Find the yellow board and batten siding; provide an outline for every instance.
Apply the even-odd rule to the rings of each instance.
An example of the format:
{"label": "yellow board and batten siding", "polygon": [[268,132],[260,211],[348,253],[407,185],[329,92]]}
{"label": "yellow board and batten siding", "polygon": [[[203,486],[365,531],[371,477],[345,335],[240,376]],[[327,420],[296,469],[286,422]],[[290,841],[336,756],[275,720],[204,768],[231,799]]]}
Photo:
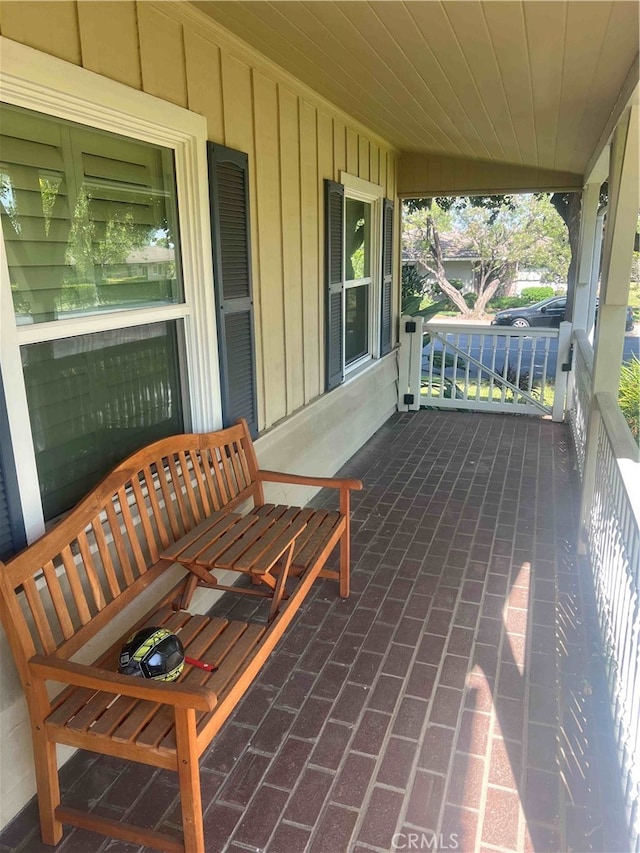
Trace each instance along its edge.
{"label": "yellow board and batten siding", "polygon": [[196,10],[170,2],[59,2],[4,3],[0,25],[2,35],[206,116],[209,139],[246,152],[249,156],[259,415],[260,431],[270,427],[324,393],[324,263],[323,178],[339,179],[341,170],[382,185],[388,197],[394,197],[396,183],[394,151],[365,130]]}

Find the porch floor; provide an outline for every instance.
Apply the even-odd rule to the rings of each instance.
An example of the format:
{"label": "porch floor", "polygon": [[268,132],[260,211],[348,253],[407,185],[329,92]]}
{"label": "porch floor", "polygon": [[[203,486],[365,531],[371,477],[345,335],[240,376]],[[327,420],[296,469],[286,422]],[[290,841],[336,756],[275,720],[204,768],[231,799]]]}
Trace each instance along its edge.
{"label": "porch floor", "polygon": [[[357,853],[398,850],[463,851],[627,851],[588,567],[575,557],[577,486],[566,426],[535,418],[421,411],[392,417],[343,469],[343,475],[362,477],[366,487],[353,501],[353,592],[346,602],[338,598],[335,582],[321,581],[260,677],[207,753],[201,770],[207,852],[252,850],[273,853]],[[180,826],[175,775],[81,752],[61,772],[67,803],[168,830]],[[53,850],[40,843],[34,801],[0,834],[0,852]],[[134,846],[68,827],[58,849],[67,853],[137,850]],[[250,599],[227,596],[216,609],[246,619]],[[314,503],[333,500],[321,494]]]}

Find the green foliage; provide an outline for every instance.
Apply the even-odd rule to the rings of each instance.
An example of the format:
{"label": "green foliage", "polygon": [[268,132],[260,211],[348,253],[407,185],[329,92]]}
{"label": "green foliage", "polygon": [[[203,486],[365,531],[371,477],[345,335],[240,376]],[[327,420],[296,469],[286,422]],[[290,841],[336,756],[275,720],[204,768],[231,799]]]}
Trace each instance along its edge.
{"label": "green foliage", "polygon": [[444,299],[430,304],[423,308],[420,307],[423,300],[421,296],[412,296],[402,301],[402,314],[410,316],[420,316],[426,319],[430,318],[441,312],[450,308],[450,304],[448,300]]}
{"label": "green foliage", "polygon": [[463,294],[466,303],[469,308],[473,308],[477,300],[477,294],[472,292]]}
{"label": "green foliage", "polygon": [[531,287],[523,288],[521,292],[521,305],[530,305],[554,296],[555,294],[554,288],[550,286],[533,286]]}
{"label": "green foliage", "polygon": [[640,360],[634,355],[630,363],[622,366],[621,371],[618,402],[635,440],[640,446]]}
{"label": "green foliage", "polygon": [[513,281],[518,269],[525,266],[542,270],[549,281],[566,283],[571,252],[565,224],[552,204],[549,195],[540,193],[492,197],[440,198],[405,202],[403,208],[403,250],[406,256],[421,262],[439,281],[438,288],[448,292],[452,288],[459,289],[456,283],[444,277],[438,238],[465,249],[474,259],[474,289],[479,301],[478,310],[482,313],[487,298],[499,287],[503,288]]}
{"label": "green foliage", "polygon": [[420,274],[415,266],[411,264],[402,264],[402,300],[408,299],[409,297],[418,296],[422,297],[425,291],[426,280],[426,276]]}
{"label": "green foliage", "polygon": [[497,311],[520,307],[524,304],[520,296],[508,297],[502,296],[500,297],[495,297],[489,302],[488,307],[489,309]]}

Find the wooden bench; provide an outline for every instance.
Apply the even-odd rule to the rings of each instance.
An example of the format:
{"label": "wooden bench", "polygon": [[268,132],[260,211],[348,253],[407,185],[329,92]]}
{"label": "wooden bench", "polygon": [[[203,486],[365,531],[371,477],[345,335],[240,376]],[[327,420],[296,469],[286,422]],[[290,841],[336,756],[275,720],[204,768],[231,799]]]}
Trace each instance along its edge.
{"label": "wooden bench", "polygon": [[[341,597],[349,594],[349,490],[363,488],[358,480],[309,477],[260,470],[245,421],[213,434],[171,436],[137,452],[111,472],[68,516],[37,541],[0,568],[0,613],[27,699],[31,722],[42,840],[52,846],[61,840],[63,822],[127,841],[169,851],[205,851],[198,760],[257,675],[319,575],[337,579]],[[63,744],[178,772],[184,841],[61,805],[55,744]],[[186,664],[178,682],[162,683],[117,673],[118,654],[126,637],[139,627],[161,625],[179,634],[188,656],[216,667],[212,672]],[[243,594],[266,595],[272,602],[264,622],[236,622],[187,612],[197,586],[225,588],[213,572],[218,568],[245,573],[253,582],[233,589]],[[270,482],[340,489],[339,512],[266,505],[263,484]],[[141,594],[153,597],[153,607],[141,618],[130,620],[116,641],[99,643],[101,632]],[[339,570],[326,569],[327,557],[340,542]],[[96,659],[80,662],[89,641],[101,647]],[[50,699],[47,682],[66,685]],[[168,573],[178,573],[178,584],[168,584]]]}

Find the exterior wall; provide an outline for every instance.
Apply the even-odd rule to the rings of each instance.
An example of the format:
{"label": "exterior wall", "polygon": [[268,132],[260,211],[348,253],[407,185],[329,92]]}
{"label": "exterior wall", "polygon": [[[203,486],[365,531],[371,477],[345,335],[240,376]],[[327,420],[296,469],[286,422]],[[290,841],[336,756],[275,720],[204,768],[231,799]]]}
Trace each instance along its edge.
{"label": "exterior wall", "polygon": [[557,172],[478,160],[469,160],[442,156],[413,153],[404,153],[401,158],[398,173],[398,194],[403,197],[427,197],[440,194],[487,194],[514,191],[522,192],[548,190],[582,190],[583,176],[565,172]]}
{"label": "exterior wall", "polygon": [[58,2],[5,3],[0,21],[2,35],[201,114],[207,118],[209,139],[249,153],[256,325],[259,429],[268,428],[323,393],[324,329],[322,179],[339,180],[340,170],[384,186],[386,197],[395,198],[396,152],[370,133],[187,4],[167,2]]}
{"label": "exterior wall", "polygon": [[[381,185],[387,197],[396,198],[396,152],[380,140],[190,7],[172,2],[58,2],[5,3],[1,9],[0,31],[3,36],[206,116],[209,139],[248,152],[250,166],[259,418],[261,436],[257,444],[259,460],[266,467],[330,475],[393,413],[396,403],[396,364],[394,352],[369,366],[330,394],[324,396],[323,178],[339,179],[341,170]],[[30,735],[23,695],[5,639],[0,633],[0,827],[6,824],[35,792]],[[290,493],[283,499],[302,502],[312,495]],[[71,752],[60,750],[59,761],[65,760]]]}

